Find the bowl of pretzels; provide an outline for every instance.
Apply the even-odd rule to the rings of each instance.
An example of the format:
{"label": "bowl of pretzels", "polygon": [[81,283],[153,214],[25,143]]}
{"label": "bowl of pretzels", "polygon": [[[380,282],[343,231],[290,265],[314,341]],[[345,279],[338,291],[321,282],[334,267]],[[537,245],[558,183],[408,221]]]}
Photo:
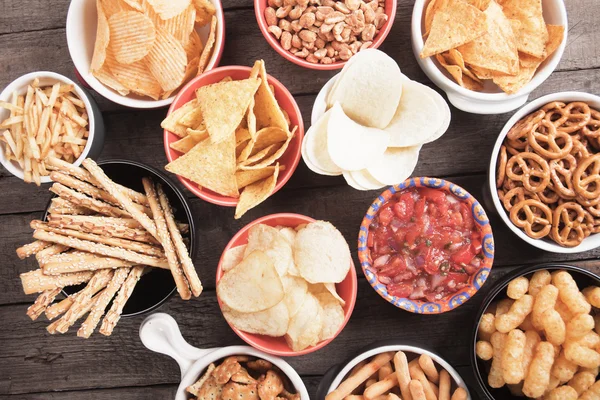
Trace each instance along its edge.
{"label": "bowl of pretzels", "polygon": [[494,205],[501,218],[514,233],[532,246],[555,253],[578,253],[600,247],[600,192],[600,97],[582,92],[562,92],[541,97],[524,106],[507,122],[496,141],[492,154],[488,177],[488,183]]}

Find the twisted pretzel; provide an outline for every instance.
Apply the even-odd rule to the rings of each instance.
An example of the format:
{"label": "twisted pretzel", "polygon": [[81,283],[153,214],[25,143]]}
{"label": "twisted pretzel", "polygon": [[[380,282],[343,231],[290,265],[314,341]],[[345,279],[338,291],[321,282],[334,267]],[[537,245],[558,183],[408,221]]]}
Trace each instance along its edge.
{"label": "twisted pretzel", "polygon": [[[569,134],[556,128],[551,121],[543,120],[537,126],[528,133],[528,143],[537,154],[549,159],[556,159],[563,158],[571,152],[573,145],[573,140]],[[543,129],[547,132],[542,133]],[[562,146],[558,143],[563,142]],[[539,128],[544,128],[538,131]]]}
{"label": "twisted pretzel", "polygon": [[547,236],[550,232],[552,227],[551,225],[553,217],[550,208],[539,200],[531,199],[527,199],[514,205],[510,211],[510,219],[514,224],[525,231],[527,235],[535,239],[539,239]]}
{"label": "twisted pretzel", "polygon": [[558,243],[567,247],[576,247],[587,236],[586,231],[591,231],[591,229],[585,221],[586,217],[586,212],[578,203],[572,202],[566,202],[561,204],[554,210],[552,224],[552,238]]}
{"label": "twisted pretzel", "polygon": [[532,199],[539,200],[538,195],[534,193],[529,192],[522,187],[516,187],[504,193],[503,204],[506,210],[509,211],[517,204],[523,201],[528,199]]}
{"label": "twisted pretzel", "polygon": [[577,196],[573,188],[572,175],[577,166],[577,162],[574,156],[569,154],[564,159],[558,160],[551,160],[549,163],[551,178],[554,191],[559,193],[560,197],[573,199]]}
{"label": "twisted pretzel", "polygon": [[575,191],[583,198],[593,200],[599,198],[600,194],[600,153],[582,160],[576,169],[573,175],[573,183]]}
{"label": "twisted pretzel", "polygon": [[585,137],[589,138],[598,139],[600,136],[600,113],[596,110],[591,110],[591,118],[585,126],[581,128],[581,131]]}
{"label": "twisted pretzel", "polygon": [[542,110],[538,110],[537,112],[530,114],[516,123],[509,131],[507,134],[507,138],[514,141],[518,140],[527,136],[528,132],[532,130],[534,126],[540,122],[544,118],[546,113]]}
{"label": "twisted pretzel", "polygon": [[497,180],[496,184],[498,189],[499,188],[503,186],[502,185],[504,181],[506,173],[507,155],[506,146],[502,145],[500,151],[498,162]]}
{"label": "twisted pretzel", "polygon": [[561,196],[555,191],[554,186],[552,182],[550,182],[550,184],[542,191],[538,193],[537,194],[537,195],[539,199],[540,200],[546,204],[553,204],[558,202],[561,198]]}
{"label": "twisted pretzel", "polygon": [[538,154],[526,152],[515,155],[507,161],[506,174],[510,179],[521,182],[526,189],[531,192],[536,193],[543,191],[548,185],[550,181],[550,172],[548,162]]}
{"label": "twisted pretzel", "polygon": [[[581,102],[574,102],[564,105],[564,103],[556,102],[547,105],[542,108],[546,113],[545,120],[552,123],[556,127],[567,133],[572,133],[578,131],[586,125],[590,119],[591,113],[589,106],[585,103]],[[544,110],[547,106],[548,110]]]}

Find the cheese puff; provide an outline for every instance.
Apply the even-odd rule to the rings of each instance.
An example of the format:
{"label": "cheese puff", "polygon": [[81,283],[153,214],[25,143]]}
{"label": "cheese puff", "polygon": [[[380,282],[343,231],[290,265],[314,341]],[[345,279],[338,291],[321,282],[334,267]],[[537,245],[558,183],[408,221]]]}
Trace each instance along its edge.
{"label": "cheese puff", "polygon": [[582,292],[588,302],[593,306],[597,308],[600,308],[600,287],[594,286],[593,286],[585,288]]}
{"label": "cheese puff", "polygon": [[578,396],[577,392],[570,386],[565,385],[556,388],[550,391],[544,398],[544,400],[577,400]]}
{"label": "cheese puff", "polygon": [[560,345],[564,343],[566,338],[566,326],[560,315],[555,309],[550,309],[545,311],[542,315],[541,320],[542,324],[546,337],[547,341],[555,345]]}
{"label": "cheese puff", "polygon": [[552,278],[550,273],[546,270],[541,270],[535,272],[532,276],[529,282],[529,286],[528,293],[533,296],[537,295],[540,289],[545,286],[551,283]]}
{"label": "cheese puff", "polygon": [[525,376],[525,372],[523,368],[523,357],[526,340],[525,333],[517,328],[508,333],[504,348],[502,352],[502,370],[503,378],[506,384],[516,384],[522,381]]}
{"label": "cheese puff", "polygon": [[565,383],[571,380],[577,371],[579,367],[578,365],[568,360],[565,356],[564,351],[561,351],[559,355],[556,359],[552,368],[551,373],[554,376],[559,379],[560,383]]}
{"label": "cheese puff", "polygon": [[[550,377],[550,379],[547,387],[545,393],[547,393],[553,390],[558,387],[561,383],[559,379],[551,374]],[[555,355],[556,353],[556,348],[555,350]]]}
{"label": "cheese puff", "polygon": [[585,335],[577,340],[578,343],[585,347],[592,348],[597,348],[600,344],[600,335],[593,331],[590,331]]}
{"label": "cheese puff", "polygon": [[551,285],[546,285],[540,289],[538,293],[535,298],[531,315],[532,325],[538,330],[543,330],[542,319],[542,315],[546,310],[553,309],[555,306],[556,301],[558,297],[559,291],[555,286]]}
{"label": "cheese puff", "polygon": [[569,321],[566,325],[567,333],[567,337],[571,340],[578,339],[584,336],[590,332],[594,329],[594,319],[591,315],[587,314],[578,314]]}
{"label": "cheese puff", "polygon": [[596,376],[591,372],[585,371],[576,373],[573,377],[568,383],[570,387],[574,388],[579,397],[595,383]]}
{"label": "cheese puff", "polygon": [[558,298],[554,307],[556,311],[560,314],[563,321],[567,322],[573,318],[575,314],[571,312],[571,311],[566,305],[560,298]]}
{"label": "cheese puff", "polygon": [[514,302],[514,300],[508,298],[506,299],[500,300],[497,304],[495,315],[496,318],[500,316],[501,315],[506,314],[510,309]]}
{"label": "cheese puff", "polygon": [[479,358],[485,361],[492,359],[493,355],[493,348],[490,342],[479,340],[481,341],[477,341],[476,346],[476,353]]}
{"label": "cheese puff", "polygon": [[580,395],[579,400],[596,400],[600,398],[600,381],[596,381],[590,388]]}
{"label": "cheese puff", "polygon": [[489,313],[485,313],[481,318],[478,329],[478,336],[480,340],[489,341],[492,334],[496,331],[495,324],[495,318],[494,314]]}
{"label": "cheese puff", "polygon": [[576,283],[571,275],[565,271],[559,271],[553,275],[553,283],[559,290],[559,298],[566,304],[570,311],[576,314],[589,314],[591,310],[591,306],[587,301],[584,296],[579,290]]}
{"label": "cheese puff", "polygon": [[538,398],[544,394],[550,382],[550,373],[554,360],[554,347],[548,342],[540,342],[537,346],[527,375],[524,381],[523,392],[526,396],[533,398]]}
{"label": "cheese puff", "polygon": [[524,295],[513,303],[508,312],[497,317],[495,323],[496,329],[502,333],[506,333],[518,327],[525,319],[528,314],[532,311],[534,299],[532,295]]}
{"label": "cheese puff", "polygon": [[534,355],[535,350],[537,346],[541,341],[540,335],[534,330],[530,330],[525,332],[526,340],[525,346],[523,354],[523,369],[526,375]]}
{"label": "cheese puff", "polygon": [[532,320],[532,316],[530,313],[519,326],[518,328],[522,330],[523,331],[535,330],[536,329],[533,325]]}
{"label": "cheese puff", "polygon": [[526,294],[529,288],[529,281],[526,277],[522,276],[512,280],[509,284],[507,288],[507,296],[512,299],[516,300],[520,298],[525,294]]}
{"label": "cheese puff", "polygon": [[600,367],[595,367],[593,368],[581,368],[579,372],[589,372],[596,376],[600,373]]}
{"label": "cheese puff", "polygon": [[503,349],[505,345],[507,334],[499,332],[495,332],[491,337],[491,344],[493,348],[493,355],[492,362],[490,370],[488,377],[488,384],[493,388],[499,388],[504,386],[505,382],[503,377],[502,368],[502,359]]}
{"label": "cheese puff", "polygon": [[569,360],[576,364],[585,368],[595,368],[600,366],[600,354],[594,350],[583,346],[576,342],[567,342],[564,347],[565,357]]}

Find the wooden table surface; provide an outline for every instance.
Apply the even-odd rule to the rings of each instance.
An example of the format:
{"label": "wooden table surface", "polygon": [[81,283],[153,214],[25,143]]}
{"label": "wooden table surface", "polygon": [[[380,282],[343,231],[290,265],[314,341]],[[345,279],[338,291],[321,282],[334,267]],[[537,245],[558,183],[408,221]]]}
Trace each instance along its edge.
{"label": "wooden table surface", "polygon": [[[24,296],[18,274],[34,268],[34,260],[21,261],[16,257],[15,248],[32,240],[28,221],[40,217],[50,195],[47,184],[40,188],[23,182],[0,169],[0,322],[0,399],[171,399],[180,381],[180,370],[172,359],[149,351],[140,342],[137,331],[144,316],[122,319],[111,338],[96,334],[87,340],[76,337],[74,331],[64,335],[50,336],[46,331],[44,317],[33,323],[24,313],[36,296]],[[397,309],[380,298],[364,279],[360,270],[357,304],[347,327],[331,344],[316,353],[288,359],[304,380],[313,399],[322,375],[334,364],[342,361],[370,342],[383,339],[418,342],[436,350],[459,371],[472,388],[475,384],[468,357],[468,347],[474,316],[485,294],[498,279],[515,268],[543,262],[570,262],[600,271],[600,250],[571,255],[545,253],[522,242],[496,217],[491,217],[497,247],[494,268],[484,288],[466,304],[447,314],[432,316],[414,315]],[[239,220],[233,220],[233,210],[204,202],[187,191],[197,223],[199,251],[195,263],[206,289],[201,297],[185,302],[174,296],[158,310],[170,314],[178,321],[184,337],[194,346],[205,348],[243,343],[222,318],[215,296],[215,270],[222,251],[229,240],[242,226],[259,217],[276,212],[295,212],[330,221],[343,233],[352,249],[356,248],[358,229],[363,216],[377,192],[360,192],[348,187],[342,177],[327,177],[314,174],[301,162],[293,176],[283,189]],[[53,71],[75,78],[65,38],[65,23],[69,0],[0,0],[0,88],[26,72],[45,70]],[[452,121],[449,129],[440,140],[424,146],[414,176],[447,177],[481,199],[492,146],[510,114],[490,116],[470,115],[451,107]],[[221,65],[252,65],[257,58],[265,59],[268,72],[282,82],[296,98],[308,129],[311,108],[317,92],[335,72],[321,72],[304,69],[283,59],[265,41],[258,29],[251,0],[225,0],[226,42]],[[550,93],[571,90],[600,94],[600,8],[597,0],[568,0],[569,28],[567,47],[557,70],[531,95],[531,99]],[[125,108],[94,95],[104,113],[107,135],[101,159],[118,158],[136,160],[161,169],[166,163],[160,122],[166,114],[166,109],[144,111]],[[431,85],[416,63],[411,49],[410,26],[413,1],[400,0],[394,25],[382,48],[399,63],[403,73],[415,80]]]}

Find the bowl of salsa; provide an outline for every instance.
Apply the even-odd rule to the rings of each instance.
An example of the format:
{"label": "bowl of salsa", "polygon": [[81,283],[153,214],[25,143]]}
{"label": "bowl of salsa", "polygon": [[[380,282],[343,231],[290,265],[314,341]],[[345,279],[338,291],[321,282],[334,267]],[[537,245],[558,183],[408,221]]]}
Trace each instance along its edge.
{"label": "bowl of salsa", "polygon": [[361,223],[358,241],[358,256],[366,278],[379,295],[397,307],[413,313],[436,314],[449,311],[468,301],[483,285],[491,271],[494,255],[494,243],[490,222],[481,204],[463,188],[451,182],[436,178],[421,177],[409,179],[388,189],[374,200]]}

